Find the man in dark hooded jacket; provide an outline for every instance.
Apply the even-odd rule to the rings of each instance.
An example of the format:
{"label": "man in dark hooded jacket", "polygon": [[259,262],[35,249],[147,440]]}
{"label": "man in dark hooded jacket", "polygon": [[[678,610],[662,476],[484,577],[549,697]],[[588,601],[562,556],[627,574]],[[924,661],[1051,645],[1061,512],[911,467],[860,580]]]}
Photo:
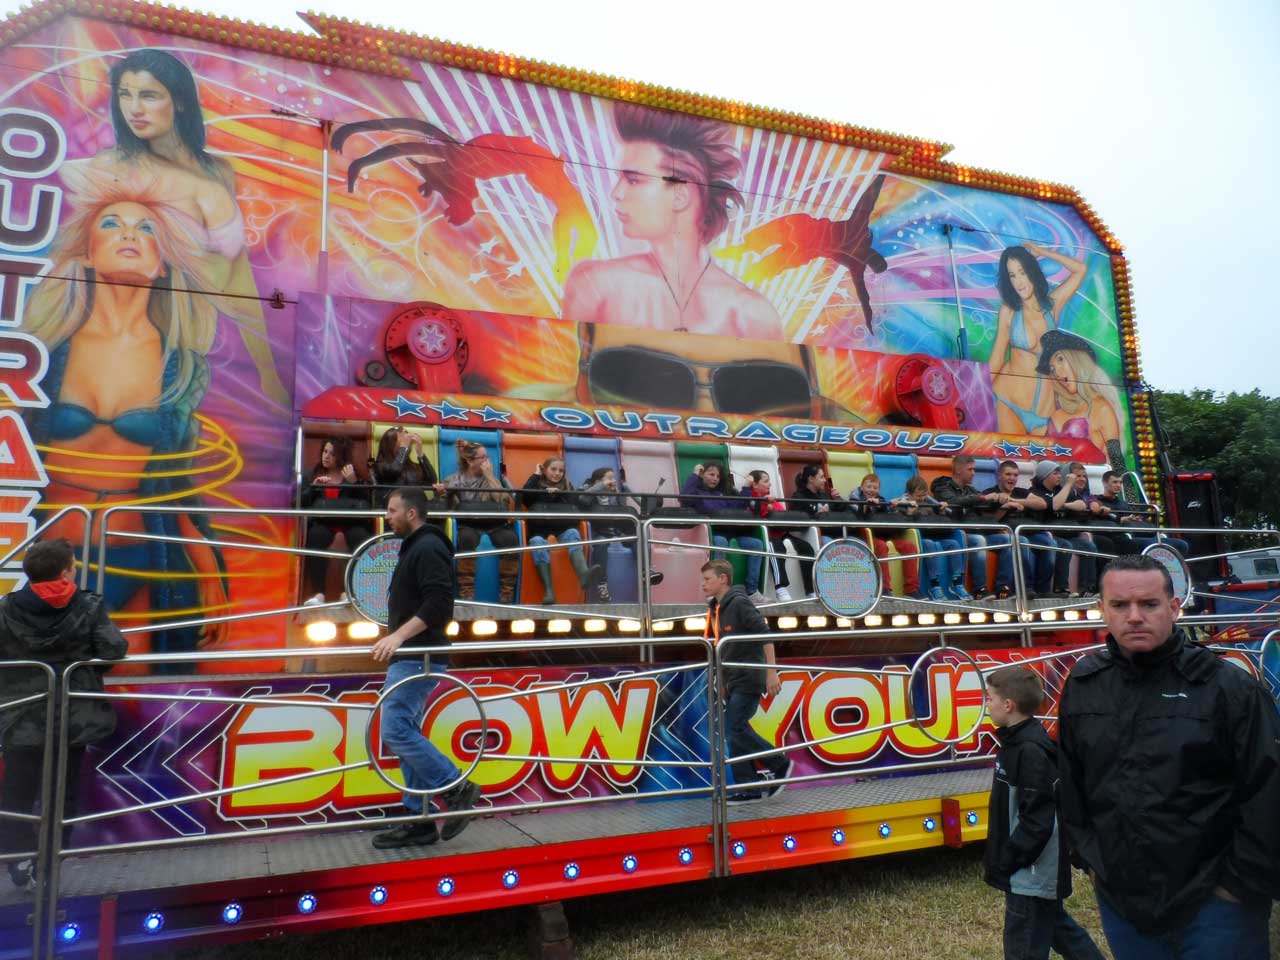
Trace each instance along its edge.
{"label": "man in dark hooded jacket", "polygon": [[1101,608],[1109,631],[1105,649],[1080,659],[1064,684],[1059,709],[1060,815],[1077,862],[1088,869],[1096,888],[1104,931],[1116,959],[1149,958],[1263,960],[1269,956],[1268,921],[1273,899],[1280,897],[1280,719],[1271,693],[1249,674],[1188,639],[1175,625],[1179,607],[1167,570],[1150,556],[1117,556],[1103,574]]}
{"label": "man in dark hooded jacket", "polygon": [[[37,661],[50,665],[60,685],[63,670],[72,663],[90,659],[119,660],[126,654],[127,642],[109,618],[102,596],[76,588],[73,549],[66,539],[56,539],[30,545],[22,562],[28,584],[0,600],[0,661]],[[6,704],[49,692],[48,675],[39,669],[14,668],[0,669],[0,745],[3,751],[3,779],[0,785],[0,809],[9,812],[32,814],[39,794],[45,760],[47,700],[4,709]],[[80,769],[86,746],[110,736],[117,722],[109,700],[76,698],[69,702],[64,818],[75,816]],[[35,839],[27,822],[0,818],[0,853],[17,853],[34,848]],[[84,667],[72,672],[69,682],[72,691],[103,691],[102,668]],[[34,885],[33,860],[26,859],[8,864],[12,881],[21,888]],[[63,844],[68,843],[70,830],[63,832]]]}
{"label": "man in dark hooded jacket", "polygon": [[[731,758],[773,749],[749,724],[759,707],[762,694],[776,695],[780,691],[773,642],[746,641],[728,645],[723,655],[724,661],[762,665],[758,667],[727,667],[724,672],[725,700],[724,720],[728,753]],[[709,602],[705,635],[722,646],[738,635],[768,633],[767,622],[752,603],[743,587],[732,585],[732,567],[727,560],[716,559],[702,566],[702,588]],[[730,763],[737,792],[729,796],[728,804],[735,805],[773,797],[780,793],[793,770],[792,762],[782,754],[760,759],[770,772],[772,779],[763,779],[757,771],[754,759]]]}

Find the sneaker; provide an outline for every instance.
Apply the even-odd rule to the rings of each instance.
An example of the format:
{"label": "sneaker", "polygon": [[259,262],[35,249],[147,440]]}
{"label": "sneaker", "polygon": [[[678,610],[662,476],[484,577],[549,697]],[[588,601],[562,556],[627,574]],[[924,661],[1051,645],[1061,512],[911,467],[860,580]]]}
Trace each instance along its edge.
{"label": "sneaker", "polygon": [[758,802],[765,798],[760,792],[754,791],[744,791],[735,793],[729,795],[726,802],[728,806],[738,806]]}
{"label": "sneaker", "polygon": [[303,602],[302,606],[307,607],[321,605],[327,602],[323,591],[314,595]]}
{"label": "sneaker", "polygon": [[773,774],[773,782],[764,788],[763,795],[765,799],[771,799],[777,796],[784,790],[787,784],[775,781],[785,780],[793,775],[794,769],[794,764],[792,760],[787,759],[784,769],[778,774]]}
{"label": "sneaker", "polygon": [[424,822],[409,823],[375,834],[372,840],[373,847],[377,849],[392,849],[416,845],[432,845],[440,839],[440,834],[434,822],[429,820]]}
{"label": "sneaker", "polygon": [[594,602],[604,604],[611,603],[612,599],[606,581],[601,581],[594,586],[593,597]]}
{"label": "sneaker", "polygon": [[940,586],[934,585],[929,588],[927,595],[930,600],[938,602],[946,602],[948,598]]}
{"label": "sneaker", "polygon": [[[481,793],[481,789],[479,785],[469,780],[443,795],[449,813],[455,813],[473,809]],[[450,818],[444,825],[441,831],[441,838],[447,841],[452,839],[461,833],[471,821],[470,817]]]}
{"label": "sneaker", "polygon": [[792,601],[792,597],[788,589],[784,587],[778,587],[776,590],[776,597],[778,602],[786,603]]}
{"label": "sneaker", "polygon": [[808,592],[805,596],[805,600],[812,601],[817,599],[815,592]]}
{"label": "sneaker", "polygon": [[33,859],[26,859],[20,861],[8,863],[8,869],[9,875],[15,887],[25,891],[35,891],[35,865]]}
{"label": "sneaker", "polygon": [[659,571],[651,571],[649,575],[649,581],[651,586],[655,586],[661,584],[664,579],[664,574]]}
{"label": "sneaker", "polygon": [[1000,601],[1008,600],[1014,596],[1014,589],[1011,585],[1005,584],[999,584],[996,588],[993,598]]}
{"label": "sneaker", "polygon": [[748,598],[753,605],[759,606],[768,602],[766,597],[758,590],[751,593]]}
{"label": "sneaker", "polygon": [[974,598],[961,583],[958,582],[953,584],[950,590],[951,597],[957,601],[966,602],[972,602]]}

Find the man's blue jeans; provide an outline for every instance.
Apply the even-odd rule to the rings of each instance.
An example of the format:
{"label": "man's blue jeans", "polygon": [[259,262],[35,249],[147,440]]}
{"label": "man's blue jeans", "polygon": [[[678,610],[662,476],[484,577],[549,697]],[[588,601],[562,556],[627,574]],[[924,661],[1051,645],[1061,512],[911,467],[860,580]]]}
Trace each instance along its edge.
{"label": "man's blue jeans", "polygon": [[1036,545],[1036,549],[1029,549],[1033,559],[1029,568],[1025,566],[1026,551],[1024,551],[1024,572],[1030,589],[1039,594],[1048,594],[1053,588],[1056,559],[1056,552],[1053,548],[1057,547],[1057,542],[1053,535],[1047,531],[1041,530],[1023,535],[1022,539],[1028,543]]}
{"label": "man's blue jeans", "polygon": [[[744,555],[746,568],[744,586],[748,593],[762,591],[761,574],[763,565],[765,545],[761,539],[745,535],[736,535],[738,549],[758,551],[758,553]],[[729,539],[721,534],[714,534],[712,538],[715,547],[729,547]],[[713,559],[722,559],[727,555],[713,550],[711,555]]]}
{"label": "man's blue jeans", "polygon": [[1270,957],[1268,925],[1271,905],[1251,906],[1211,896],[1186,926],[1163,934],[1143,934],[1111,907],[1102,896],[1098,896],[1101,923],[1115,960],[1248,960],[1266,960]]}
{"label": "man's blue jeans", "polygon": [[[979,594],[987,591],[989,586],[986,549],[979,549],[969,553],[969,571],[974,593]],[[969,532],[965,531],[964,536],[968,549],[1005,546],[1010,542],[1010,538],[1003,534]],[[1012,550],[1005,549],[997,553],[996,585],[1012,585]]]}
{"label": "man's blue jeans", "polygon": [[[403,780],[407,787],[418,790],[439,788],[458,778],[461,773],[421,732],[427,698],[440,680],[428,675],[423,679],[406,682],[385,698],[381,711],[381,740],[384,748],[399,758]],[[410,660],[396,660],[389,664],[383,690],[387,690],[406,677],[421,676],[430,672],[421,657]],[[405,792],[402,803],[414,815],[423,811],[423,795]]]}

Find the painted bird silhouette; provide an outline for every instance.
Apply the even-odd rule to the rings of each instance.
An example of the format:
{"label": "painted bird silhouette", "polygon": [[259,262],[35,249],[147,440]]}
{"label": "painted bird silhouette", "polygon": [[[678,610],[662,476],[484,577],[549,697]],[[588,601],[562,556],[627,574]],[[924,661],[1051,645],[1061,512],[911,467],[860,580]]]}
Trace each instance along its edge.
{"label": "painted bird silhouette", "polygon": [[417,189],[427,201],[437,194],[443,200],[446,220],[458,227],[475,217],[480,181],[512,175],[524,175],[531,187],[554,205],[553,238],[556,253],[555,274],[561,284],[574,262],[593,256],[599,237],[583,198],[567,176],[563,160],[530,138],[485,133],[463,143],[424,119],[397,117],[353,122],[335,129],[330,146],[340,154],[347,141],[356,134],[391,131],[417,133],[422,138],[383,145],[352,161],[347,172],[348,191],[353,193],[360,174],[370,167],[406,157],[423,180]]}

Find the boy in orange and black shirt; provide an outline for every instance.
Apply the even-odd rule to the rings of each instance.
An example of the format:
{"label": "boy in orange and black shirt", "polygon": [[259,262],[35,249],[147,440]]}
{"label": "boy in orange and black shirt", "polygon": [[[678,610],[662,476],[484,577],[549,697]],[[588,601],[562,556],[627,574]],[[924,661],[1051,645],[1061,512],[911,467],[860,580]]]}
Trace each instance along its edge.
{"label": "boy in orange and black shirt", "polygon": [[[744,663],[770,664],[766,669],[751,667],[728,667],[724,673],[725,695],[725,733],[730,758],[775,749],[749,726],[763,694],[776,695],[780,689],[773,642],[733,643],[724,659]],[[727,560],[713,560],[701,567],[703,592],[708,596],[709,606],[705,635],[719,642],[731,639],[733,635],[768,633],[767,622],[751,602],[744,588],[732,585],[732,567]],[[737,791],[729,796],[728,804],[736,805],[773,797],[780,793],[793,770],[793,762],[780,754],[762,760],[770,769],[772,780],[761,778],[752,759],[730,763]]]}

